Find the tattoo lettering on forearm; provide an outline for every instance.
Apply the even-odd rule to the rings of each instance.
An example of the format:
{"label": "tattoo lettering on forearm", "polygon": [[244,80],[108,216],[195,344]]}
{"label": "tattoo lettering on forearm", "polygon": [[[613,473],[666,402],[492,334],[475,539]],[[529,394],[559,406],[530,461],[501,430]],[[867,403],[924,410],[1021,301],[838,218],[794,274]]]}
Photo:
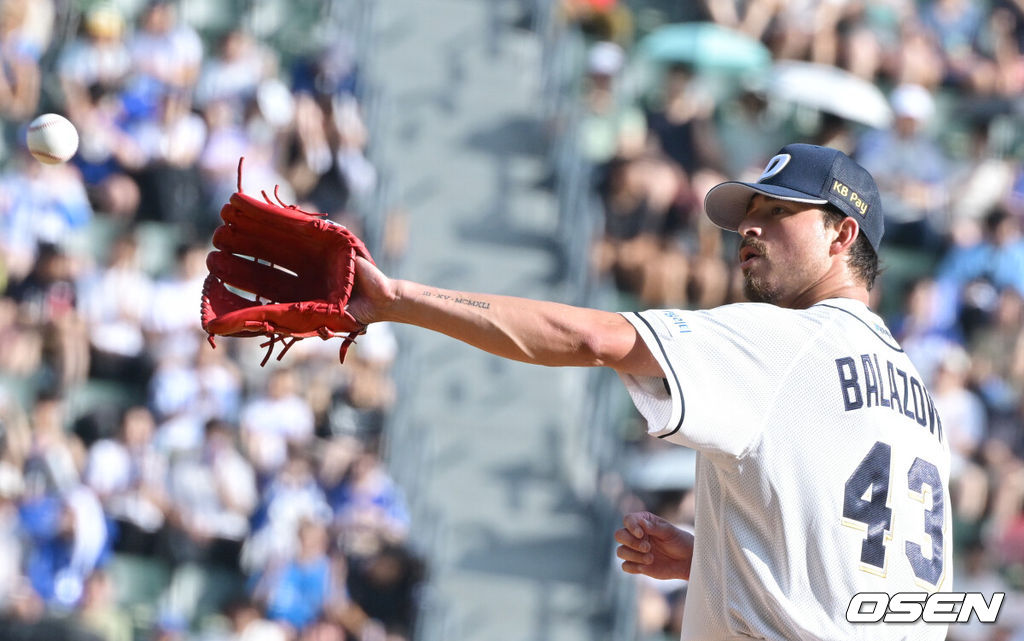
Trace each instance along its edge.
{"label": "tattoo lettering on forearm", "polygon": [[453,302],[479,308],[480,309],[490,309],[490,303],[485,301],[475,300],[459,296],[452,296],[428,290],[424,290],[422,293],[423,296],[435,298],[447,301],[449,300]]}
{"label": "tattoo lettering on forearm", "polygon": [[471,306],[476,307],[482,309],[490,309],[490,303],[485,301],[473,300],[465,298],[457,297],[454,302]]}

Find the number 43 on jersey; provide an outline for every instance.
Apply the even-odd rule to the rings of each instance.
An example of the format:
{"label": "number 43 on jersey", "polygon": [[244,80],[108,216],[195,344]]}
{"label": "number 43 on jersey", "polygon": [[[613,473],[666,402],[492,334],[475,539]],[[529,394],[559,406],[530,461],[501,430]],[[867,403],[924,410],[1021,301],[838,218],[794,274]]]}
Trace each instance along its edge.
{"label": "number 43 on jersey", "polygon": [[[903,484],[903,472],[909,497],[926,505],[922,527],[931,542],[930,554],[926,556],[920,544],[909,540],[905,541],[904,553],[918,580],[937,588],[943,576],[944,524],[944,492],[941,477],[935,465],[918,456],[906,471],[891,469],[891,446],[879,440],[874,444],[846,482],[844,495],[843,524],[866,532],[861,548],[861,569],[880,575],[885,575],[888,549],[886,543],[892,539],[892,510],[888,503],[891,482]],[[925,492],[930,492],[932,497],[931,506],[927,507]]]}

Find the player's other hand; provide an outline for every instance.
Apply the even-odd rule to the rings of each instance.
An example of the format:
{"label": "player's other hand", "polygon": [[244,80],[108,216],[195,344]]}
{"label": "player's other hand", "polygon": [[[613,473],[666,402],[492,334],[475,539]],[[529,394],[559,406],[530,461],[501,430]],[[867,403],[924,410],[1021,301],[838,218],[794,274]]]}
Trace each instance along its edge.
{"label": "player's other hand", "polygon": [[397,287],[395,281],[389,278],[372,263],[361,257],[357,257],[355,267],[355,280],[353,295],[348,304],[347,311],[358,321],[364,324],[385,320],[387,311],[397,299]]}
{"label": "player's other hand", "polygon": [[656,579],[689,579],[694,539],[692,534],[676,527],[666,520],[649,512],[638,512],[626,515],[623,520],[624,527],[616,531],[614,537],[619,544],[615,554],[623,561],[621,565],[623,571],[632,574],[643,574]]}

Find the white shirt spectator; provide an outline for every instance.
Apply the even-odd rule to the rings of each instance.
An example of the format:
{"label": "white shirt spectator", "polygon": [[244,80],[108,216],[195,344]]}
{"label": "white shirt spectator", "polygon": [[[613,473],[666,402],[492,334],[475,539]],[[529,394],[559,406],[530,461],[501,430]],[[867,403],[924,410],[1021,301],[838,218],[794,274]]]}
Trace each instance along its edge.
{"label": "white shirt spectator", "polygon": [[233,420],[237,417],[242,394],[242,381],[239,373],[223,355],[213,351],[207,346],[200,346],[196,353],[198,360],[194,365],[183,363],[172,355],[166,356],[150,381],[150,405],[159,416],[168,418],[183,415],[189,415],[201,423],[211,419]]}
{"label": "white shirt spectator", "polygon": [[10,462],[0,461],[0,611],[5,610],[12,595],[19,586],[21,579],[20,570],[22,562],[22,548],[18,509],[14,501],[20,496],[24,486],[21,470]]}
{"label": "white shirt spectator", "polygon": [[174,109],[176,113],[163,121],[151,120],[145,121],[132,131],[132,135],[148,161],[163,161],[179,166],[191,165],[198,159],[206,143],[207,129],[202,117],[190,112],[180,112],[184,105],[170,105],[165,103],[171,101],[186,100],[179,97],[170,97],[165,99],[164,109]]}
{"label": "white shirt spectator", "polygon": [[67,165],[45,166],[30,159],[24,167],[0,177],[0,250],[4,251],[7,268],[19,276],[25,274],[34,262],[37,244],[42,241],[68,248],[74,239],[75,232],[83,229],[90,222],[93,212],[79,173]]}
{"label": "white shirt spectator", "polygon": [[209,440],[202,456],[184,456],[177,459],[172,465],[170,477],[170,494],[175,507],[189,530],[211,536],[240,541],[249,531],[249,515],[256,504],[258,496],[253,469],[240,453],[228,445],[212,447]]}
{"label": "white shirt spectator", "polygon": [[967,377],[970,367],[970,358],[964,349],[957,346],[942,351],[936,370],[935,382],[932,388],[932,396],[937,412],[942,418],[942,425],[948,436],[951,452],[951,477],[956,478],[968,463],[968,459],[986,436],[988,428],[985,406],[979,397],[966,387]]}
{"label": "white shirt spectator", "polygon": [[165,458],[153,446],[146,446],[140,451],[131,451],[120,440],[100,439],[89,450],[85,475],[86,484],[98,494],[106,511],[110,516],[128,521],[147,531],[152,532],[160,528],[164,521],[163,512],[147,491],[147,487],[162,492],[167,468]]}
{"label": "white shirt spectator", "polygon": [[216,57],[207,59],[202,68],[196,88],[196,102],[202,106],[211,100],[244,100],[254,95],[259,84],[276,65],[271,53],[267,49],[241,30],[235,30],[226,34],[221,44],[219,53]]}
{"label": "white shirt spectator", "polygon": [[314,415],[308,403],[293,391],[295,385],[294,374],[287,370],[278,370],[272,375],[268,385],[268,395],[250,401],[242,409],[240,422],[249,450],[249,456],[258,469],[264,471],[277,469],[286,461],[288,442],[305,443],[312,439],[314,430]]}
{"label": "white shirt spectator", "polygon": [[131,69],[131,57],[125,43],[118,41],[114,41],[101,43],[89,40],[77,39],[63,50],[58,61],[58,73],[61,79],[81,87],[87,87],[98,82],[113,83],[125,77]]}
{"label": "white shirt spectator", "polygon": [[199,417],[190,413],[184,413],[170,417],[158,426],[155,440],[158,448],[168,455],[185,452],[194,452],[201,447],[203,439],[203,423]]}
{"label": "white shirt spectator", "polygon": [[106,547],[108,536],[106,521],[101,504],[93,491],[84,485],[79,485],[66,493],[65,502],[73,520],[74,537],[68,565],[58,571],[55,577],[54,590],[57,600],[62,604],[68,606],[75,604],[81,596],[85,579],[92,573],[104,552]]}
{"label": "white shirt spectator", "polygon": [[107,496],[128,488],[132,479],[132,459],[126,447],[121,443],[112,439],[102,439],[95,442],[89,449],[85,478],[87,485],[101,496]]}
{"label": "white shirt spectator", "polygon": [[90,278],[84,279],[79,288],[79,306],[90,327],[89,331],[91,344],[101,351],[127,357],[138,356],[146,346],[141,326],[141,318],[152,302],[152,281],[146,273],[131,263],[133,259],[125,258],[125,262],[102,270]]}
{"label": "white shirt spectator", "polygon": [[171,355],[195,355],[200,347],[200,337],[197,332],[194,307],[195,301],[200,299],[204,280],[207,273],[205,262],[207,248],[198,246],[187,249],[178,259],[177,270],[172,276],[158,280],[154,285],[152,303],[142,319],[144,331],[149,335],[151,351],[159,358]]}
{"label": "white shirt spectator", "polygon": [[253,572],[271,566],[274,562],[292,558],[298,547],[297,535],[299,523],[305,518],[323,523],[329,522],[332,512],[325,495],[313,477],[308,462],[302,459],[290,459],[264,491],[265,521],[247,540],[243,548],[241,560],[242,566]]}
{"label": "white shirt spectator", "polygon": [[174,8],[166,5],[154,5],[147,9],[143,21],[142,28],[135,32],[129,42],[129,48],[134,68],[166,85],[177,87],[189,86],[198,74],[203,54],[202,42],[196,31],[187,25],[178,23],[173,13]]}
{"label": "white shirt spectator", "polygon": [[150,379],[150,405],[158,417],[165,418],[183,414],[192,414],[199,394],[199,384],[194,370],[184,364],[172,361],[164,361]]}

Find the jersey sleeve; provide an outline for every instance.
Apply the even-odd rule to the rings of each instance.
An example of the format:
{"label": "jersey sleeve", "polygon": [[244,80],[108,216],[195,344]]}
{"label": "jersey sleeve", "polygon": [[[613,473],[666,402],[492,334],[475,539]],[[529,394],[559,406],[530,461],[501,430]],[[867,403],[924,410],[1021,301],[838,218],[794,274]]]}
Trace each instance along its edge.
{"label": "jersey sleeve", "polygon": [[662,369],[664,377],[643,377],[620,373],[634,404],[647,421],[649,434],[704,452],[741,456],[755,440],[777,394],[781,393],[789,372],[814,329],[790,311],[763,304],[743,303],[702,311],[656,310],[622,314],[634,327]]}

